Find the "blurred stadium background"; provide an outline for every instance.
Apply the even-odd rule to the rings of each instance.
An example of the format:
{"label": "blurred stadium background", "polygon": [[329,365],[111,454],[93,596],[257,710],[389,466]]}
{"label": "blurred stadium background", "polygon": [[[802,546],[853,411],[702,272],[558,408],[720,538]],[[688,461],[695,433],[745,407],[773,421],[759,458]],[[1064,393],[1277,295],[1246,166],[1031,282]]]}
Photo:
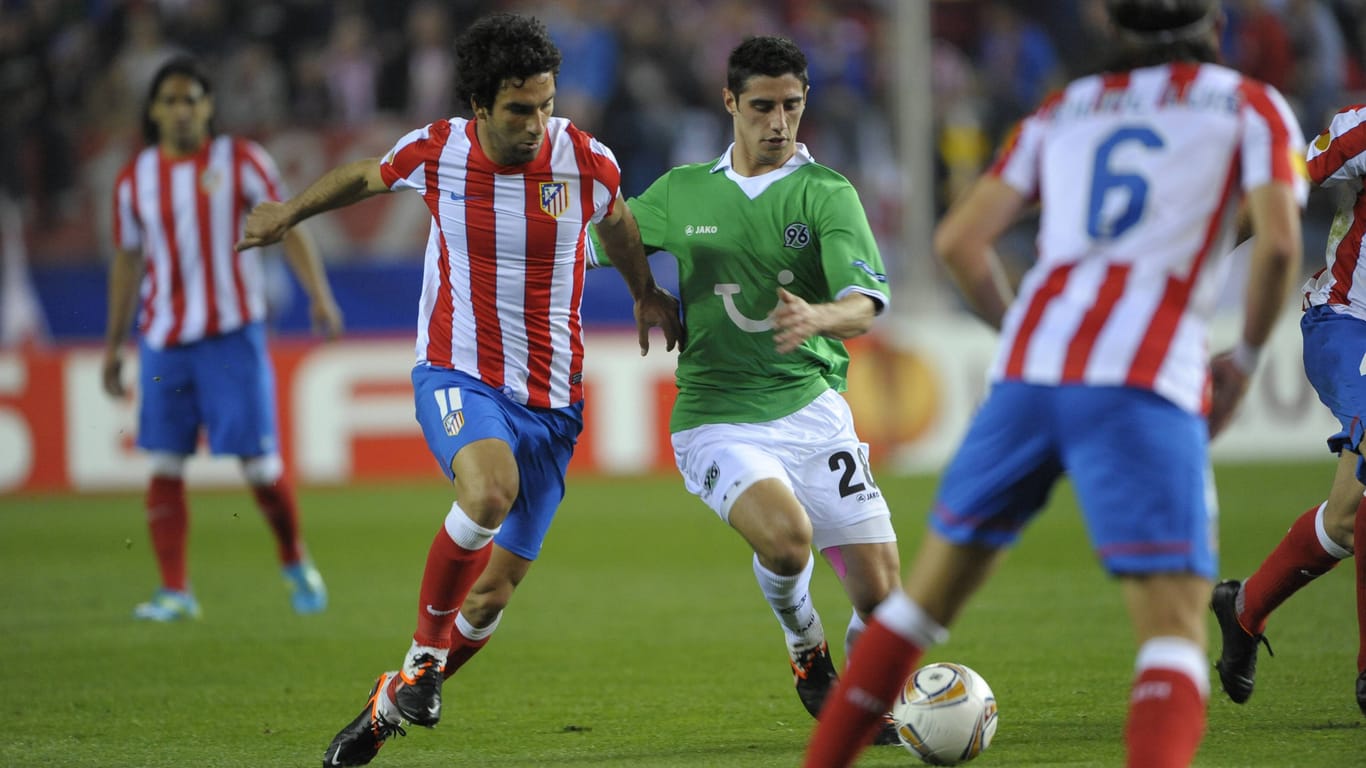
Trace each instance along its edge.
{"label": "blurred stadium background", "polygon": [[[0,0],[0,492],[135,489],[146,475],[131,443],[134,405],[107,400],[98,386],[112,178],[140,142],[140,111],[150,76],[168,56],[185,51],[203,58],[215,83],[218,129],[254,138],[269,148],[295,191],[339,161],[384,152],[406,130],[464,109],[452,103],[453,39],[464,24],[485,11],[514,8],[544,18],[564,53],[556,111],[602,138],[618,154],[627,194],[637,193],[668,166],[715,157],[730,139],[719,97],[727,51],[747,33],[782,33],[798,41],[811,58],[812,98],[799,135],[818,159],[850,177],[859,188],[897,288],[892,315],[856,347],[850,398],[883,471],[933,471],[943,461],[982,392],[994,337],[966,313],[927,251],[935,215],[988,163],[995,141],[1050,88],[1098,66],[1104,53],[1103,0],[1010,1],[782,0],[564,0],[533,2],[482,0]],[[273,327],[286,458],[304,484],[435,476],[411,416],[407,374],[427,215],[416,196],[393,195],[311,221],[351,334],[339,344],[318,345],[306,335],[306,306],[283,266],[274,258]],[[1225,62],[1278,86],[1291,100],[1308,135],[1317,133],[1337,106],[1361,101],[1366,85],[1366,3],[1361,0],[1237,0],[1226,3]],[[671,470],[664,418],[672,399],[671,356],[638,357],[629,333],[630,303],[615,273],[592,273],[584,310],[589,325],[587,429],[574,471],[615,474]],[[1238,424],[1215,445],[1218,459],[1323,459],[1323,437],[1335,428],[1302,377],[1294,312],[1289,311]],[[1334,200],[1316,192],[1305,216],[1306,272],[1319,264]],[[1015,276],[1030,263],[1034,223],[1025,220],[1002,248]],[[236,484],[236,466],[208,461],[191,465],[201,481]],[[1237,285],[1231,285],[1227,326],[1236,328]],[[652,265],[667,283],[672,260],[656,256]]]}

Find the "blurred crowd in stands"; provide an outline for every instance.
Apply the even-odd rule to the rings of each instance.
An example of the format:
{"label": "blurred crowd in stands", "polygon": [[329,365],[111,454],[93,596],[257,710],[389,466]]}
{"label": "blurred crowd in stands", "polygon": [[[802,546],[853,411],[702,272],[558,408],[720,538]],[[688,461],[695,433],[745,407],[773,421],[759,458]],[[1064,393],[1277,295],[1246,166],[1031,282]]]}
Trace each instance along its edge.
{"label": "blurred crowd in stands", "polygon": [[[19,202],[32,239],[32,263],[97,262],[104,249],[98,227],[86,227],[92,242],[50,241],[41,235],[104,213],[113,171],[140,142],[140,111],[152,73],[170,56],[186,51],[202,58],[216,85],[217,129],[265,140],[291,132],[323,137],[382,129],[372,147],[377,155],[402,133],[440,117],[468,113],[453,100],[453,41],[464,23],[487,11],[505,9],[532,13],[546,21],[564,54],[556,111],[597,135],[615,150],[624,169],[626,193],[638,193],[666,167],[716,156],[730,138],[720,97],[726,55],[745,33],[782,33],[796,40],[811,57],[811,101],[800,135],[818,159],[846,174],[860,187],[876,230],[894,238],[903,186],[895,161],[892,89],[898,88],[888,27],[894,0],[161,0],[0,0],[0,194]],[[933,110],[936,129],[937,202],[941,206],[982,169],[1001,134],[1052,88],[1074,75],[1105,66],[1104,0],[947,0],[931,2]],[[1225,63],[1274,84],[1290,98],[1309,136],[1321,130],[1328,114],[1366,88],[1366,0],[1226,0]]]}

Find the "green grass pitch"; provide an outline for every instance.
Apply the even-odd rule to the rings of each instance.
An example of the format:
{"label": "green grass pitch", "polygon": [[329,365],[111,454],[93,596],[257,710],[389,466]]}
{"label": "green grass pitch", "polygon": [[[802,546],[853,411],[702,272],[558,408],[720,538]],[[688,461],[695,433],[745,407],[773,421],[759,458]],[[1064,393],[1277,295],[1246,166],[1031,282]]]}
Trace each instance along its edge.
{"label": "green grass pitch", "polygon": [[[316,766],[332,734],[357,713],[374,675],[397,665],[408,645],[426,547],[451,498],[439,478],[415,485],[303,489],[306,537],[331,589],[332,605],[323,616],[299,617],[290,612],[269,536],[245,491],[191,491],[191,574],[206,615],[197,624],[149,625],[130,620],[131,607],[151,593],[155,575],[138,494],[0,498],[0,685],[5,737],[0,738],[0,767],[27,768],[94,766]],[[443,723],[388,743],[374,765],[526,767],[797,766],[812,724],[792,691],[780,632],[753,583],[747,548],[673,477],[622,480],[574,479],[540,561],[522,586],[489,647],[446,686]],[[1121,734],[1134,647],[1117,590],[1090,556],[1070,492],[1064,487],[931,660],[961,660],[985,675],[999,699],[1001,726],[977,766],[1113,766],[1123,764]],[[1273,618],[1269,631],[1277,657],[1262,656],[1257,692],[1246,706],[1232,705],[1215,689],[1198,766],[1366,766],[1366,730],[1352,695],[1357,650],[1350,563],[1305,589]],[[1316,464],[1220,466],[1222,571],[1241,578],[1251,571],[1298,513],[1325,493],[1334,467],[1330,460]],[[906,554],[920,537],[933,479],[882,477]],[[849,606],[828,568],[821,565],[813,591],[834,647],[842,635]],[[908,766],[920,763],[897,747],[866,751],[861,766]]]}

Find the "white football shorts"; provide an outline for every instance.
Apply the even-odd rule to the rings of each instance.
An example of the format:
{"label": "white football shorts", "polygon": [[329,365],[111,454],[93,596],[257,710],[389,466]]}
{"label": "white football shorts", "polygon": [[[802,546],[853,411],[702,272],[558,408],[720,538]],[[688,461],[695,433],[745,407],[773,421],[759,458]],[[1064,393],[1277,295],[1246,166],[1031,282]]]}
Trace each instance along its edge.
{"label": "white football shorts", "polygon": [[698,496],[726,522],[735,500],[757,481],[774,477],[789,487],[806,510],[812,524],[816,550],[847,544],[893,542],[896,538],[885,499],[875,483],[868,462],[868,444],[859,442],[847,402],[834,390],[827,390],[805,407],[792,414],[769,422],[711,424],[680,431],[671,436],[675,459],[688,491]]}

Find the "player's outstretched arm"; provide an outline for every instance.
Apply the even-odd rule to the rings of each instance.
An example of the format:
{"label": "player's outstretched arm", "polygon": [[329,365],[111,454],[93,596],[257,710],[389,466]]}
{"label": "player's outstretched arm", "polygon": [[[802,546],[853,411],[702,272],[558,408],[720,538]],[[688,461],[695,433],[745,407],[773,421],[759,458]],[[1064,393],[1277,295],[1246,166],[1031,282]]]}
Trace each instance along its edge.
{"label": "player's outstretched arm", "polygon": [[365,158],[336,167],[321,177],[301,193],[286,201],[260,203],[248,215],[243,236],[235,246],[238,251],[279,242],[292,226],[316,214],[348,205],[389,190],[380,174],[380,158]]}
{"label": "player's outstretched arm", "polygon": [[625,201],[618,199],[613,207],[612,212],[597,224],[596,232],[610,262],[622,275],[635,302],[634,311],[641,354],[647,354],[649,347],[649,328],[658,326],[664,334],[666,349],[672,351],[684,338],[676,298],[656,284],[648,264],[637,223]]}
{"label": "player's outstretched arm", "polygon": [[973,311],[994,328],[999,330],[1005,313],[1013,296],[994,248],[994,243],[1014,221],[1025,204],[1024,196],[997,177],[987,176],[976,181],[965,197],[952,206],[936,229],[934,237],[934,249]]}

